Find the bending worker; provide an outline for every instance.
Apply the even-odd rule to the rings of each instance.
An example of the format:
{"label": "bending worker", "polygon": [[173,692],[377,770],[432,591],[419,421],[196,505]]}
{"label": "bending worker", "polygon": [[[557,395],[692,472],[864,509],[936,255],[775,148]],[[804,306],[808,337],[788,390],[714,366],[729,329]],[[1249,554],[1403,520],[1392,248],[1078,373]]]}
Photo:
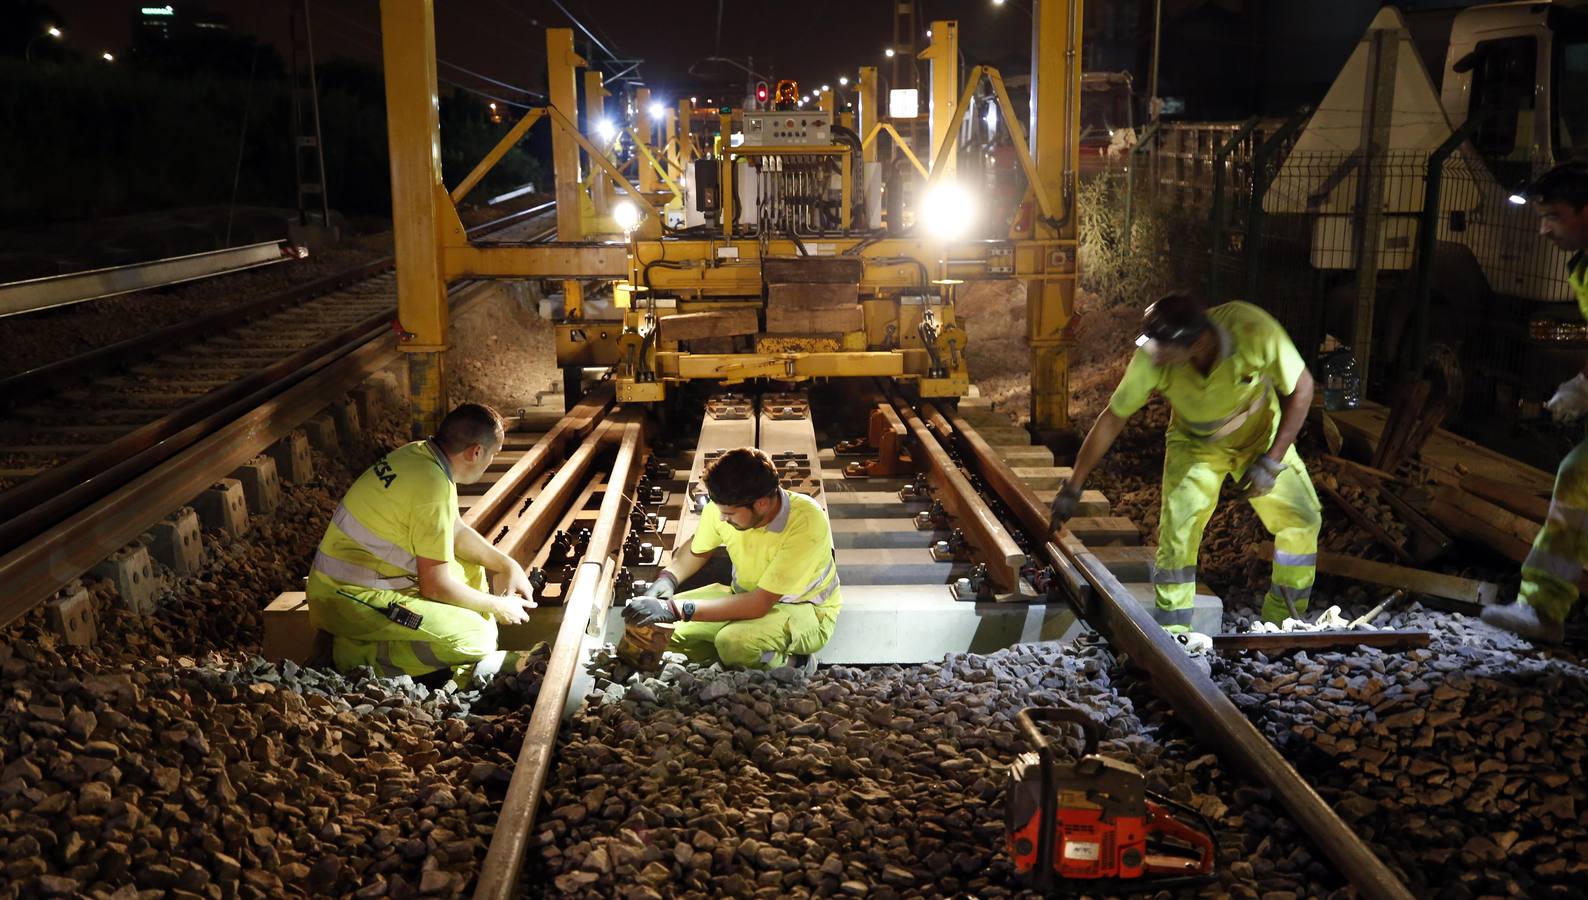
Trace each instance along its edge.
{"label": "bending worker", "polygon": [[[693,538],[641,596],[632,599],[623,614],[634,625],[678,622],[668,648],[698,663],[720,662],[726,666],[773,668],[787,664],[792,656],[814,654],[832,635],[841,604],[832,537],[825,511],[811,498],[781,488],[773,461],[757,448],[740,448],[727,451],[707,466],[703,478],[709,498]],[[732,585],[715,584],[676,594],[676,588],[700,570],[718,547],[726,547],[733,568]]]}
{"label": "bending worker", "polygon": [[[1521,567],[1522,580],[1516,601],[1509,605],[1483,607],[1481,617],[1486,622],[1535,641],[1558,644],[1564,640],[1564,623],[1579,598],[1579,586],[1588,558],[1588,440],[1571,449],[1559,465],[1547,517]],[[1539,233],[1562,250],[1572,254],[1567,263],[1568,279],[1584,318],[1588,318],[1588,188],[1588,163],[1572,162],[1555,167],[1538,178],[1527,192],[1540,221]],[[1576,422],[1588,414],[1588,360],[1580,372],[1559,387],[1546,406],[1557,423]]]}
{"label": "bending worker", "polygon": [[[477,482],[500,450],[504,437],[500,416],[487,406],[467,402],[450,411],[432,439],[409,443],[385,455],[355,481],[338,507],[318,548],[306,590],[313,624],[333,635],[334,661],[339,670],[368,665],[379,675],[447,673],[462,686],[475,674],[488,677],[501,669],[506,654],[497,650],[497,622],[520,624],[533,604],[531,587],[521,565],[495,548],[460,518],[456,485]],[[490,594],[486,570],[505,576],[507,595]]]}
{"label": "bending worker", "polygon": [[1210,309],[1189,294],[1169,294],[1147,308],[1138,346],[1110,402],[1084,439],[1070,477],[1053,500],[1050,528],[1056,530],[1074,514],[1085,480],[1107,452],[1130,418],[1155,392],[1164,395],[1173,412],[1166,436],[1158,546],[1153,577],[1158,621],[1173,631],[1188,631],[1195,592],[1199,544],[1226,476],[1234,476],[1265,527],[1273,534],[1276,548],[1271,583],[1261,610],[1264,620],[1275,623],[1306,610],[1315,578],[1321,506],[1308,474],[1293,446],[1313,397],[1313,380],[1287,333],[1269,314],[1246,302],[1232,302]]}

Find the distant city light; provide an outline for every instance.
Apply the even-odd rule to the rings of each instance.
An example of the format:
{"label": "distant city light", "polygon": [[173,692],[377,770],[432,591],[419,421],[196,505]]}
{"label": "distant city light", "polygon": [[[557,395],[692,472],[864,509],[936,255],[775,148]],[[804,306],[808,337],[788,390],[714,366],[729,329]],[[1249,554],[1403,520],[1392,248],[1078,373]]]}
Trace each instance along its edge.
{"label": "distant city light", "polygon": [[148,16],[175,16],[174,6],[168,5],[161,7],[142,7],[140,10],[141,14]]}
{"label": "distant city light", "polygon": [[839,76],[838,82],[840,86],[846,86],[849,84],[849,80],[847,76]]}
{"label": "distant city light", "polygon": [[928,38],[932,38],[932,30],[928,28],[925,32],[925,36]]}
{"label": "distant city light", "polygon": [[827,84],[823,84],[820,89],[822,93],[831,92],[831,87]]}
{"label": "distant city light", "polygon": [[50,26],[47,30],[47,35],[53,38],[61,38],[63,33],[58,27]]}
{"label": "distant city light", "polygon": [[694,96],[690,96],[690,104],[694,104],[698,103],[698,98]]}
{"label": "distant city light", "polygon": [[497,103],[493,102],[488,103],[489,109],[493,110],[493,111],[497,109]]}
{"label": "distant city light", "polygon": [[104,51],[101,56],[102,60],[109,62],[114,62],[115,58],[113,54],[108,51]]}
{"label": "distant city light", "polygon": [[891,47],[884,50],[884,56],[888,58],[893,58],[895,55],[895,50]]}

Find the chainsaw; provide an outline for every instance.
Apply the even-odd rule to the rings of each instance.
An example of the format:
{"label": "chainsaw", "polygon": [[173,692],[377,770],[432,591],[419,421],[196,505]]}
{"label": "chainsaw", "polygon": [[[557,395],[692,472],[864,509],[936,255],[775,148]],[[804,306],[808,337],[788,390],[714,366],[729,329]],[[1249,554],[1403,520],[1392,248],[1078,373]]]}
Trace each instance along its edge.
{"label": "chainsaw", "polygon": [[[1198,811],[1147,790],[1141,770],[1127,763],[1097,755],[1099,726],[1088,714],[1072,706],[1025,708],[1016,720],[1036,752],[1022,754],[1010,768],[1006,825],[1007,848],[1018,872],[1045,890],[1056,880],[1085,879],[1087,890],[1095,890],[1111,879],[1132,890],[1187,886],[1211,882],[1215,854],[1212,827]],[[1057,763],[1047,739],[1038,727],[1037,721],[1074,723],[1084,732],[1085,748],[1074,764]],[[1200,824],[1187,824],[1193,816]]]}

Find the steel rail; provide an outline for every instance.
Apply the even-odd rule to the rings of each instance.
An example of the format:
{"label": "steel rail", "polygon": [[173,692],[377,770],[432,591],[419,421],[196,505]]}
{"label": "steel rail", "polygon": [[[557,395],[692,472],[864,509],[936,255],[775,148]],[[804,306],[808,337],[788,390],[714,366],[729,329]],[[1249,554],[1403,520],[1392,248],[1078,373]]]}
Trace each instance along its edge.
{"label": "steel rail", "polygon": [[614,388],[610,382],[603,382],[596,385],[491,486],[462,517],[464,522],[482,534],[494,529],[512,503],[519,500],[524,488],[566,452],[567,445],[588,435],[606,414],[613,402]]}
{"label": "steel rail", "polygon": [[1000,589],[1007,592],[1016,589],[1026,557],[1014,539],[914,410],[908,402],[894,398],[894,408],[921,448],[934,480],[939,484],[944,505],[960,522],[968,539],[987,562],[989,574]]}
{"label": "steel rail", "polygon": [[587,632],[593,628],[598,633],[610,599],[612,577],[616,567],[615,550],[621,546],[620,536],[627,523],[626,507],[629,484],[640,470],[643,453],[643,427],[636,416],[627,413],[620,421],[609,420],[607,427],[621,429],[621,441],[586,552],[577,569],[566,596],[562,618],[549,659],[473,895],[476,900],[504,900],[516,896],[518,878],[554,754],[558,734],[576,671],[587,647],[597,643]]}
{"label": "steel rail", "polygon": [[[383,273],[395,265],[395,257],[387,257],[361,265],[218,312],[131,338],[76,356],[44,365],[0,379],[0,409],[5,409],[67,385],[78,383],[108,371],[126,366],[185,342],[205,338],[255,319]],[[545,213],[555,208],[555,201],[549,201],[468,229],[467,235],[476,237]]]}
{"label": "steel rail", "polygon": [[555,527],[565,509],[588,479],[601,448],[613,439],[615,425],[609,417],[590,432],[541,490],[535,499],[512,523],[497,522],[508,529],[494,544],[504,553],[523,563],[542,545]]}
{"label": "steel rail", "polygon": [[0,284],[0,317],[18,315],[207,278],[274,264],[297,258],[297,254],[284,246],[286,241],[274,240],[158,259],[47,276]]}
{"label": "steel rail", "polygon": [[[326,398],[348,391],[396,360],[400,352],[393,341],[368,340],[352,352],[335,357],[292,386],[194,442],[164,463],[122,486],[0,558],[0,580],[7,588],[0,596],[0,628],[34,608],[99,561],[135,539],[169,510],[179,507],[239,465],[260,453],[324,407]],[[207,423],[197,423],[187,429],[197,434]]]}
{"label": "steel rail", "polygon": [[1066,563],[1079,573],[1092,588],[1089,620],[1150,675],[1158,691],[1175,707],[1189,728],[1214,747],[1234,770],[1248,772],[1270,787],[1293,818],[1346,878],[1367,897],[1388,900],[1409,900],[1413,896],[1398,877],[1331,808],[1203,672],[1192,663],[1177,643],[1159,626],[1110,571],[1067,530],[1061,532],[1057,541],[1049,540],[1047,508],[964,419],[956,414],[948,419],[985,479],[1021,523],[1028,536],[1042,543],[1046,557],[1056,565]]}

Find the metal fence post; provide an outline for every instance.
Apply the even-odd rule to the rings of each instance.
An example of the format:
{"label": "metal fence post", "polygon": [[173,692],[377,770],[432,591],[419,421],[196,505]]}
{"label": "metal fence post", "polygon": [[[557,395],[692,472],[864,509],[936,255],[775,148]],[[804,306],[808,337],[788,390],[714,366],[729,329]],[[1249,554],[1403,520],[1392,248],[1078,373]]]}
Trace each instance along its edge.
{"label": "metal fence post", "polygon": [[1260,287],[1263,261],[1262,255],[1254,250],[1260,247],[1265,220],[1263,201],[1272,183],[1268,170],[1269,162],[1310,117],[1310,110],[1305,110],[1286,123],[1260,145],[1254,153],[1252,161],[1252,180],[1247,215],[1247,234],[1245,242],[1245,258],[1246,280],[1244,300],[1256,304]]}
{"label": "metal fence post", "polygon": [[1155,139],[1162,124],[1154,121],[1143,133],[1137,143],[1131,150],[1127,160],[1124,208],[1124,237],[1127,247],[1132,246],[1134,180],[1139,156],[1143,155],[1150,142]]}
{"label": "metal fence post", "polygon": [[1234,148],[1254,130],[1259,122],[1259,118],[1255,116],[1246,121],[1227,141],[1218,147],[1213,158],[1214,178],[1211,219],[1212,230],[1211,269],[1207,301],[1210,305],[1220,303],[1220,268],[1224,235],[1224,199],[1225,161]]}
{"label": "metal fence post", "polygon": [[1447,160],[1468,138],[1485,117],[1472,117],[1428,155],[1423,206],[1419,218],[1416,248],[1416,275],[1414,285],[1414,299],[1415,321],[1413,357],[1418,372],[1426,365],[1429,337],[1431,294],[1439,227],[1443,169]]}

